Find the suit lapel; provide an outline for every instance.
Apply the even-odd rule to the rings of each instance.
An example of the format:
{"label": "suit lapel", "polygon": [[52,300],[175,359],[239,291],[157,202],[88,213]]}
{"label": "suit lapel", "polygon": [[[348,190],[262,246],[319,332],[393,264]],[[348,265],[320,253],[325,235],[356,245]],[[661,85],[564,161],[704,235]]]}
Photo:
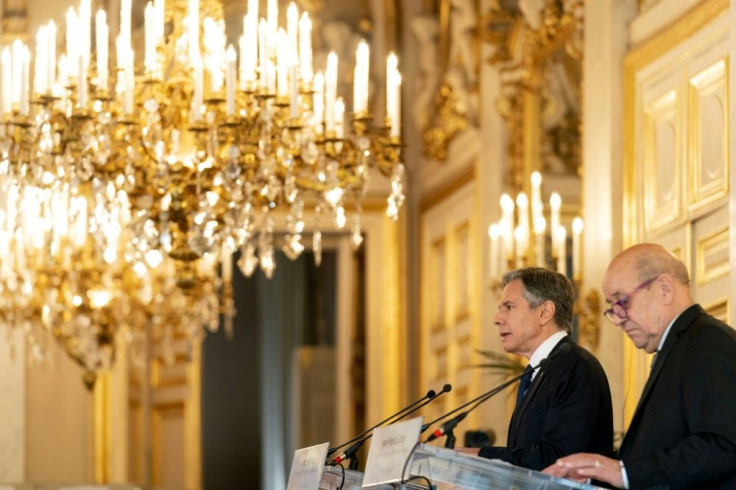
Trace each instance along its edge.
{"label": "suit lapel", "polygon": [[[704,312],[699,305],[694,305],[685,310],[675,322],[672,327],[661,351],[657,354],[657,358],[646,382],[628,429],[627,434],[631,433],[635,433],[635,426],[638,425],[641,415],[643,406],[645,405],[653,387],[662,370],[673,347],[676,343],[680,335],[695,319],[699,315]],[[625,436],[621,446],[622,451],[626,444],[627,438]]]}
{"label": "suit lapel", "polygon": [[[540,387],[543,383],[544,378],[546,375],[546,370],[540,370],[532,381],[523,398],[520,404],[512,415],[509,433],[508,442],[509,447],[513,447],[518,434],[518,430],[525,411],[531,403]],[[548,356],[549,357],[564,342],[569,342],[569,336],[566,336],[555,346]],[[548,365],[546,369],[550,369]]]}

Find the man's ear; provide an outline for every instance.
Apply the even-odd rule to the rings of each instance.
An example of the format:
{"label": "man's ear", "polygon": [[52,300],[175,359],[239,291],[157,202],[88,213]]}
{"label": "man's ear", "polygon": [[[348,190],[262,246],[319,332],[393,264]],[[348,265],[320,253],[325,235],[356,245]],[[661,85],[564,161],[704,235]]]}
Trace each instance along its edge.
{"label": "man's ear", "polygon": [[539,310],[539,314],[540,324],[546,324],[553,320],[556,308],[553,302],[549,300],[546,300],[540,305]]}
{"label": "man's ear", "polygon": [[656,279],[655,283],[659,289],[658,291],[666,305],[674,301],[675,293],[675,288],[674,279],[667,274],[662,274]]}

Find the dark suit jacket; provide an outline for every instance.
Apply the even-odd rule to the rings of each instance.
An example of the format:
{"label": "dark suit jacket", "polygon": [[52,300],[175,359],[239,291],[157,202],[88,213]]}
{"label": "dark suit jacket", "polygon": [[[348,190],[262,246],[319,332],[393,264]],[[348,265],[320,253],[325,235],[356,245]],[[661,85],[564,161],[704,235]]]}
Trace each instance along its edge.
{"label": "dark suit jacket", "polygon": [[736,489],[736,332],[727,325],[706,314],[700,306],[693,305],[682,313],[673,325],[656,360],[620,449],[619,456],[624,462],[631,488],[683,488]]}
{"label": "dark suit jacket", "polygon": [[479,456],[503,460],[513,464],[536,470],[540,470],[552,464],[560,457],[578,452],[611,453],[613,448],[613,428],[611,395],[605,372],[595,357],[586,350],[573,343],[569,337],[565,337],[553,350],[550,356],[566,341],[572,347],[551,360],[550,364],[535,376],[517,409],[513,412],[508,435],[507,447],[485,447],[480,450]]}

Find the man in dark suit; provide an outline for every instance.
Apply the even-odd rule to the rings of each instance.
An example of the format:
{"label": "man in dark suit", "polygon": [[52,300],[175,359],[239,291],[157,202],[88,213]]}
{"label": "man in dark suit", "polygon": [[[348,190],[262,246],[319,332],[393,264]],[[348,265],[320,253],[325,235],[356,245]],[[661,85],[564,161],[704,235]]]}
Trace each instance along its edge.
{"label": "man in dark suit", "polygon": [[553,475],[581,479],[592,478],[620,488],[685,488],[736,489],[736,331],[709,315],[692,300],[688,274],[684,264],[659,245],[641,244],[626,250],[617,256],[608,267],[602,288],[610,307],[604,314],[615,324],[621,327],[639,349],[656,354],[650,374],[616,460],[589,454],[578,454],[563,458],[544,471]]}
{"label": "man in dark suit", "polygon": [[[506,273],[502,278],[503,290],[498,311],[494,318],[505,351],[526,357],[529,361],[529,367],[534,367],[547,358],[540,368],[528,374],[531,379],[527,384],[522,377],[516,407],[511,418],[506,447],[482,447],[477,455],[488,458],[498,459],[531,469],[540,470],[562,456],[579,451],[610,453],[613,447],[613,430],[611,397],[608,382],[603,369],[593,355],[573,342],[569,336],[572,327],[573,309],[573,289],[568,279],[560,273],[541,268],[526,268]],[[462,450],[472,454],[472,450]]]}

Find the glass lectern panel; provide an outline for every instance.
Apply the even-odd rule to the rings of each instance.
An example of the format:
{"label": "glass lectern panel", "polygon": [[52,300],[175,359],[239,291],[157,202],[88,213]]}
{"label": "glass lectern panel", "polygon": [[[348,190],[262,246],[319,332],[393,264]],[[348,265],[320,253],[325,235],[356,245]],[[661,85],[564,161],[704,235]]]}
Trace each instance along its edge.
{"label": "glass lectern panel", "polygon": [[549,489],[553,490],[572,489],[582,489],[591,490],[597,487],[551,476],[535,471],[522,468],[500,461],[470,456],[453,450],[421,444],[413,453],[409,466],[408,473],[412,475],[418,475],[426,477],[440,489],[445,488],[454,488],[474,490],[501,489],[523,490],[528,489]]}

